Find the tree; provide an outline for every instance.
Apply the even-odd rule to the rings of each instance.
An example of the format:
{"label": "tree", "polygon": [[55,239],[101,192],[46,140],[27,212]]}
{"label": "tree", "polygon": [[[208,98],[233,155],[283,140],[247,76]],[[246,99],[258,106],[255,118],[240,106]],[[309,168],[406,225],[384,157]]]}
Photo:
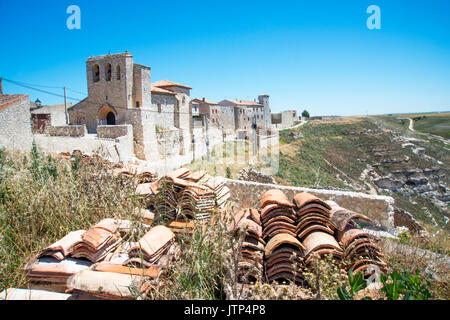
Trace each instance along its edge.
{"label": "tree", "polygon": [[302,113],[302,117],[304,117],[309,118],[310,116],[309,112],[306,110],[305,109]]}

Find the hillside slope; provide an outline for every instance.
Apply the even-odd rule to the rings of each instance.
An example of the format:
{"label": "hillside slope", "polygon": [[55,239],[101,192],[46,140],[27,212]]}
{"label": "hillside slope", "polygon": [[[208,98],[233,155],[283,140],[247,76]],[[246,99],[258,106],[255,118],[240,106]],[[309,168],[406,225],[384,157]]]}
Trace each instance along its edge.
{"label": "hillside slope", "polygon": [[374,194],[390,195],[395,199],[397,207],[410,213],[431,231],[445,230],[446,238],[449,230],[448,219],[449,181],[447,172],[450,164],[450,155],[446,144],[442,140],[408,130],[408,121],[390,117],[353,117],[326,121],[312,121],[300,128],[280,132],[280,167],[276,179],[282,184],[310,187],[335,188]]}

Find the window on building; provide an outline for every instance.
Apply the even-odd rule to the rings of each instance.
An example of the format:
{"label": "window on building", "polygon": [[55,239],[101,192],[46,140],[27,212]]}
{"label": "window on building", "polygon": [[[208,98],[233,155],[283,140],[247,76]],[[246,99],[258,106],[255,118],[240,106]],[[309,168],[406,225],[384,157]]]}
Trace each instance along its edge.
{"label": "window on building", "polygon": [[136,101],[136,108],[140,108],[140,102],[138,101]]}
{"label": "window on building", "polygon": [[161,113],[161,103],[159,103],[157,104],[158,112],[159,113]]}
{"label": "window on building", "polygon": [[120,70],[121,72],[120,65],[117,65],[116,70],[116,78],[117,80],[121,80],[121,75]]}
{"label": "window on building", "polygon": [[106,81],[111,81],[112,75],[112,68],[110,63],[107,63],[106,66]]}
{"label": "window on building", "polygon": [[93,64],[93,70],[92,68],[93,74],[93,80],[94,82],[98,82],[100,79],[100,72],[99,65],[95,64],[94,66]]}
{"label": "window on building", "polygon": [[186,99],[185,99],[184,95],[182,99],[182,104],[185,104]]}

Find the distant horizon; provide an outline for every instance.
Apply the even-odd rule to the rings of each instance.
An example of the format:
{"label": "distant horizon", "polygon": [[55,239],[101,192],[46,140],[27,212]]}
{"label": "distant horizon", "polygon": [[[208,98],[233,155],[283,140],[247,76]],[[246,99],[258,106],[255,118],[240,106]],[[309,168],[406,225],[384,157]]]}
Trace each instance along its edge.
{"label": "distant horizon", "polygon": [[[28,93],[32,101],[38,99],[48,105],[64,103],[62,87],[68,87],[67,95],[81,100],[87,96],[86,63],[87,57],[128,51],[133,55],[135,63],[146,65],[152,68],[151,82],[165,79],[192,86],[191,98],[206,98],[216,102],[226,99],[253,100],[261,94],[269,94],[272,112],[276,113],[286,110],[309,111],[312,116],[336,115],[340,116],[442,112],[450,109],[450,1],[391,1],[379,0],[371,2],[360,0],[341,2],[322,0],[318,2],[282,0],[277,1],[259,0],[216,2],[198,0],[165,2],[155,1],[136,1],[125,5],[121,2],[100,0],[94,1],[78,0],[74,2],[43,0],[38,2],[18,1],[0,2],[0,27],[5,31],[2,40],[3,49],[0,53],[0,77],[36,85],[41,89],[59,95],[54,96],[5,82],[3,86],[5,93]],[[71,30],[65,25],[70,15],[66,12],[71,3],[79,6],[81,13],[81,30]],[[371,14],[366,11],[372,3],[380,8],[380,29],[369,29],[368,24]],[[67,99],[74,104],[78,101]]]}

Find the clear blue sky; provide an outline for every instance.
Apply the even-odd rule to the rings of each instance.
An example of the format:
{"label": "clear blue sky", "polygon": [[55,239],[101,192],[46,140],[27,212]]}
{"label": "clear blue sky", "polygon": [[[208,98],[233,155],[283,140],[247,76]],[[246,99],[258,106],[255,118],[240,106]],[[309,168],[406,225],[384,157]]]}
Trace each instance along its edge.
{"label": "clear blue sky", "polygon": [[[450,1],[378,1],[283,1],[249,0],[245,1],[217,0],[199,1],[188,0],[154,1],[99,1],[64,0],[16,1],[0,0],[0,28],[1,32],[0,77],[19,81],[50,86],[65,86],[80,92],[87,92],[85,62],[89,56],[130,51],[136,63],[152,67],[152,81],[166,79],[192,86],[192,97],[204,97],[217,101],[227,98],[254,99],[259,94],[269,94],[273,113],[285,109],[309,110],[312,115],[347,115],[450,110]],[[63,103],[63,99],[4,83],[5,93],[28,93],[33,101],[37,97],[45,104]],[[69,30],[66,26],[66,7],[76,3],[81,9],[81,30]],[[370,30],[366,27],[367,7],[373,3],[381,8],[381,30]],[[84,98],[83,94],[68,91],[69,96]],[[47,89],[51,91],[62,93],[60,89]]]}

